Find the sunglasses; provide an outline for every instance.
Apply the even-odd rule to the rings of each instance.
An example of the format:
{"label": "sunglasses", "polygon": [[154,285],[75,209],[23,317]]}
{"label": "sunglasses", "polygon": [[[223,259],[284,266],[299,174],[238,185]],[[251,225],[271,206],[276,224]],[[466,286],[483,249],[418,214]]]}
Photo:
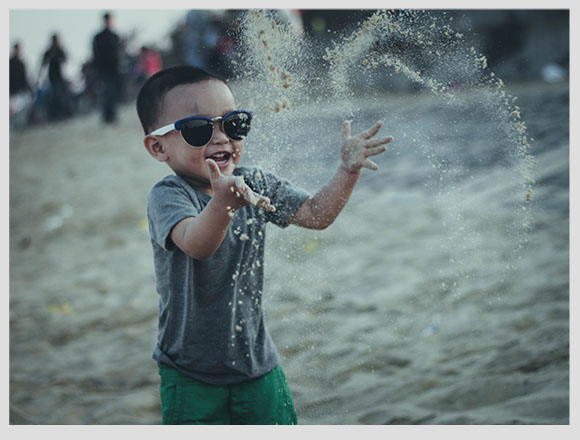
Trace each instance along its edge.
{"label": "sunglasses", "polygon": [[156,129],[149,135],[162,136],[174,130],[180,131],[183,138],[188,144],[194,147],[202,147],[208,144],[213,136],[215,122],[221,123],[222,130],[230,139],[238,141],[243,139],[249,134],[253,113],[245,110],[234,110],[222,116],[211,118],[200,116],[192,116],[179,120],[172,124]]}

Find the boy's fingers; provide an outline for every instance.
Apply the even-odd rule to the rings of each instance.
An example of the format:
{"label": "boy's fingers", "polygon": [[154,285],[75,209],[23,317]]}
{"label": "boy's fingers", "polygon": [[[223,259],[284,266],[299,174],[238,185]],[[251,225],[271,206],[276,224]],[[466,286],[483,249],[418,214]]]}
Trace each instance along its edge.
{"label": "boy's fingers", "polygon": [[270,199],[266,197],[260,196],[260,198],[256,204],[255,206],[256,206],[267,211],[273,212],[277,209],[272,205],[271,204]]}
{"label": "boy's fingers", "polygon": [[386,151],[387,149],[388,148],[384,145],[383,145],[372,148],[367,148],[364,153],[365,157],[374,156],[382,153]]}
{"label": "boy's fingers", "polygon": [[274,205],[272,206],[269,198],[261,195],[252,190],[244,181],[242,176],[238,176],[235,181],[235,185],[239,192],[242,197],[250,204],[261,208],[268,211],[275,211]]}
{"label": "boy's fingers", "polygon": [[249,188],[246,199],[251,204],[267,211],[275,211],[274,205],[272,206],[269,198],[256,193]]}
{"label": "boy's fingers", "polygon": [[368,148],[372,148],[392,142],[395,139],[391,136],[387,137],[378,139],[369,140],[366,144],[367,149]]}
{"label": "boy's fingers", "polygon": [[215,161],[211,159],[207,159],[206,162],[208,166],[210,173],[210,178],[211,180],[215,180],[221,177],[223,177],[220,172],[219,167]]}
{"label": "boy's fingers", "polygon": [[246,184],[241,176],[236,178],[235,187],[236,195],[244,199],[249,203],[255,205],[257,200],[257,194]]}
{"label": "boy's fingers", "polygon": [[236,188],[240,191],[244,193],[246,193],[249,188],[245,183],[245,182],[242,176],[237,176],[235,179],[234,184]]}
{"label": "boy's fingers", "polygon": [[351,134],[351,121],[349,120],[347,120],[343,122],[342,127],[342,135],[343,139],[347,139],[350,138]]}
{"label": "boy's fingers", "polygon": [[375,125],[366,131],[361,134],[362,138],[368,139],[376,135],[380,129],[382,127],[383,123],[382,121],[378,121]]}
{"label": "boy's fingers", "polygon": [[367,158],[362,164],[362,167],[364,167],[375,171],[379,169],[378,165],[371,160]]}

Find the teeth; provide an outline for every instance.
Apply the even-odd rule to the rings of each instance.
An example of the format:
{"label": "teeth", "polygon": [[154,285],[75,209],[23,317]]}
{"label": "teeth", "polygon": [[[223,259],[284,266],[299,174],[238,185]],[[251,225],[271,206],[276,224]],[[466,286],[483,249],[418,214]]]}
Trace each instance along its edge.
{"label": "teeth", "polygon": [[210,156],[212,159],[217,160],[224,160],[228,158],[230,154],[228,153],[217,153],[215,154]]}

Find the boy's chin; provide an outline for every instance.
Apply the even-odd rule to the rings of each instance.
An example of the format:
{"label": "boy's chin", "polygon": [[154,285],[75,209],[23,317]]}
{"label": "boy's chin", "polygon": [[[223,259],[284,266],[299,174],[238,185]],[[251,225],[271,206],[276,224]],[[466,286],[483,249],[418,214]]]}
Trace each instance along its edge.
{"label": "boy's chin", "polygon": [[221,173],[225,176],[231,176],[235,169],[237,164],[234,161],[230,160],[230,161],[222,166],[218,165]]}

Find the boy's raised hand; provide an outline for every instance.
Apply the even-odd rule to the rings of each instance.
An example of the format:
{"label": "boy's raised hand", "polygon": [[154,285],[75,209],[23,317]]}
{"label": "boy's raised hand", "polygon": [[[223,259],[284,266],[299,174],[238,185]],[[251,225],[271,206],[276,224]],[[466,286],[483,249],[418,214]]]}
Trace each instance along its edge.
{"label": "boy's raised hand", "polygon": [[230,213],[246,205],[254,205],[266,211],[274,212],[277,209],[271,204],[270,199],[255,192],[245,183],[242,176],[224,176],[221,172],[216,162],[211,159],[206,159],[210,174],[210,181],[215,197],[222,200]]}
{"label": "boy's raised hand", "polygon": [[373,139],[383,125],[381,121],[377,122],[374,126],[354,137],[351,137],[351,121],[346,120],[342,126],[342,140],[341,155],[343,167],[350,173],[354,173],[359,172],[362,167],[368,168],[372,170],[378,170],[378,165],[368,158],[383,153],[387,149],[386,144],[394,140],[391,136],[381,138]]}

